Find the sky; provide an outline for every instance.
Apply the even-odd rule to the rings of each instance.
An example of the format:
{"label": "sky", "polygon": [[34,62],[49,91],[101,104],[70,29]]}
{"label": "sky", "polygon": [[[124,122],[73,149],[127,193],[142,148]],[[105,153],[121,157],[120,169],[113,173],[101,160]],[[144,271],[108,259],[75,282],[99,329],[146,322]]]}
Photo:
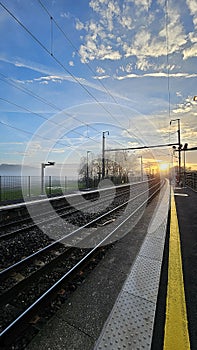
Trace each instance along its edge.
{"label": "sky", "polygon": [[[57,170],[65,166],[72,173],[83,157],[87,157],[87,150],[91,160],[101,154],[103,130],[110,132],[105,134],[105,149],[115,149],[173,143],[177,142],[178,118],[181,126],[181,143],[193,147],[197,146],[197,102],[192,100],[197,93],[197,4],[195,0],[75,0],[1,0],[0,5],[0,27],[1,35],[0,70],[0,163],[31,165],[39,168],[42,162],[55,161]],[[164,147],[152,150],[151,156],[145,151],[128,151],[144,158],[146,162],[154,158],[161,164],[171,161],[171,148]],[[187,166],[197,169],[197,151],[188,152],[186,156]],[[111,157],[115,157],[114,152],[109,152]],[[174,158],[175,165],[178,158]]]}

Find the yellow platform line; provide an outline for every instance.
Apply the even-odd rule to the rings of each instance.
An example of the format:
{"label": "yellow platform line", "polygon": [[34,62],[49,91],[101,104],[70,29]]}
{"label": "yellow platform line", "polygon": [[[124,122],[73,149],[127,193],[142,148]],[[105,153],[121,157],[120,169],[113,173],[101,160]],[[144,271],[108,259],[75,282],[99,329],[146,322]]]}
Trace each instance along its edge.
{"label": "yellow platform line", "polygon": [[183,277],[182,264],[179,229],[176,208],[173,190],[171,192],[171,217],[170,228],[169,251],[168,280],[167,292],[166,307],[166,315],[164,335],[164,350],[190,350],[190,343],[188,329],[187,313],[186,308]]}

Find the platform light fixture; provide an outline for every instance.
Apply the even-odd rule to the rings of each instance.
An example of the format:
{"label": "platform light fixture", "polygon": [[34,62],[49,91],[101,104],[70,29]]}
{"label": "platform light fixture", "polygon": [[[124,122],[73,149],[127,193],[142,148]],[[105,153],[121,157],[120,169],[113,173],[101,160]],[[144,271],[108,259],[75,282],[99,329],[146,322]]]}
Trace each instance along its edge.
{"label": "platform light fixture", "polygon": [[48,166],[54,166],[55,164],[55,162],[48,161],[47,163],[41,163],[41,195],[44,195],[44,169]]}

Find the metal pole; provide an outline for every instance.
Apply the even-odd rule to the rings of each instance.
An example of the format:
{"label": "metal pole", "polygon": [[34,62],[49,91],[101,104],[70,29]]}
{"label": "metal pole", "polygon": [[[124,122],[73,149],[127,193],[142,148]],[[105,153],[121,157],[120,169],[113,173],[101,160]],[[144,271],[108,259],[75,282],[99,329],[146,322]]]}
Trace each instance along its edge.
{"label": "metal pole", "polygon": [[28,193],[29,199],[31,196],[31,178],[32,177],[28,176]]}
{"label": "metal pole", "polygon": [[179,149],[178,155],[179,159],[178,157],[179,165],[179,183],[181,179],[181,147],[180,132],[180,119],[177,119],[178,123],[178,132],[177,130],[178,134],[178,141],[179,147],[178,145]]}
{"label": "metal pole", "polygon": [[44,171],[45,167],[50,166],[54,166],[55,164],[55,162],[48,161],[48,163],[41,163],[41,195],[44,195]]}
{"label": "metal pole", "polygon": [[141,181],[143,181],[143,163],[142,156],[138,157],[141,159]]}
{"label": "metal pole", "polygon": [[2,199],[2,180],[1,182],[2,178],[0,175],[0,203]]}
{"label": "metal pole", "polygon": [[185,148],[184,151],[184,182],[183,186],[185,187],[186,183],[186,159]]}
{"label": "metal pole", "polygon": [[104,150],[105,146],[105,132],[103,132],[102,143],[102,179],[104,179],[105,175],[105,157],[104,159],[105,155],[105,148]]}
{"label": "metal pole", "polygon": [[41,195],[45,194],[44,193],[44,172],[45,164],[43,163],[41,163]]}
{"label": "metal pole", "polygon": [[172,119],[170,122],[170,126],[173,121],[178,121],[178,131],[177,129],[178,137],[178,183],[180,183],[181,177],[181,150],[182,144],[181,146],[180,132],[181,134],[180,127],[180,119]]}
{"label": "metal pole", "polygon": [[49,176],[49,195],[53,194],[52,193],[52,178],[53,177]]}
{"label": "metal pole", "polygon": [[109,131],[104,131],[102,135],[102,179],[106,178],[105,177],[105,134],[106,132],[109,136]]}
{"label": "metal pole", "polygon": [[87,170],[86,177],[87,175],[86,180],[86,187],[89,188],[89,162],[88,155],[90,152],[91,151],[87,151]]}

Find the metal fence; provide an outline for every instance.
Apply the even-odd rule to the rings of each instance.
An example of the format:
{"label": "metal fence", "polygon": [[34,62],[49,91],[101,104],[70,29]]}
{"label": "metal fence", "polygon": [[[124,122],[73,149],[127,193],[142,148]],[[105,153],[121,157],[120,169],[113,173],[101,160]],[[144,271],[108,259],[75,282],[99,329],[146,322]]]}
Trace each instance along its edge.
{"label": "metal fence", "polygon": [[187,172],[185,175],[185,184],[189,187],[191,188],[195,191],[197,191],[197,173],[196,171],[194,172]]}
{"label": "metal fence", "polygon": [[[97,188],[99,183],[101,179],[97,176],[88,179],[88,186],[87,185],[87,178],[82,178],[78,180],[68,180],[66,176],[62,177],[58,176],[43,176],[45,177],[37,176],[0,176],[0,205],[26,200],[32,200],[40,197],[41,196],[52,196],[66,194],[78,190],[82,190],[88,187],[92,188]],[[111,176],[107,178],[112,181],[114,185],[118,185],[130,182],[130,183],[135,182],[141,181],[140,177],[127,178],[119,176]]]}
{"label": "metal fence", "polygon": [[44,185],[42,189],[42,180],[40,176],[0,176],[0,202],[15,201],[26,199],[31,199],[36,198],[42,195],[52,196],[53,195],[63,194],[69,190],[73,190],[76,185],[73,181],[67,181],[67,177],[63,177],[47,176],[44,177]]}

